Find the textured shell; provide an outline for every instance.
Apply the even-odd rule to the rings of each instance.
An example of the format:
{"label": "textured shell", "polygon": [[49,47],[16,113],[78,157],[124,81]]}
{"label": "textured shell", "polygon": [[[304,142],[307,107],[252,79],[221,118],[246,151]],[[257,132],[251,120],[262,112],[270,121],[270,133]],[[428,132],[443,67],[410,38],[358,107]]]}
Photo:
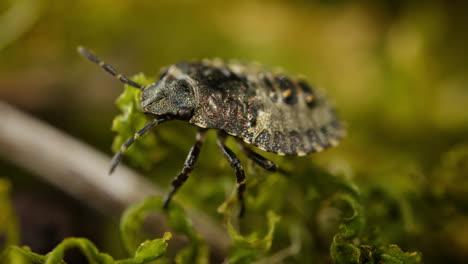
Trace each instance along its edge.
{"label": "textured shell", "polygon": [[220,129],[233,136],[238,137],[262,150],[282,155],[305,155],[312,152],[319,152],[329,147],[337,145],[344,134],[344,129],[332,105],[326,100],[325,96],[312,87],[304,80],[290,77],[281,73],[270,71],[255,64],[249,64],[233,62],[225,62],[217,59],[194,62],[181,62],[167,68],[163,74],[181,75],[189,79],[194,89],[195,100],[198,102],[193,117],[188,121],[198,127]]}

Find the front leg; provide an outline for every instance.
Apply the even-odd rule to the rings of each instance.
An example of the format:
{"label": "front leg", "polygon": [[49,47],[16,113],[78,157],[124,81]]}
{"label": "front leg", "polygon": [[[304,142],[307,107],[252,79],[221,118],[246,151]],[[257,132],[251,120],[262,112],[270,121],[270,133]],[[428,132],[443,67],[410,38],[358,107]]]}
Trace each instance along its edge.
{"label": "front leg", "polygon": [[146,124],[144,127],[134,134],[134,136],[126,141],[120,148],[120,149],[113,157],[111,161],[111,166],[108,174],[112,174],[115,169],[120,162],[122,156],[134,142],[142,136],[147,132],[155,125],[157,125],[170,120],[173,118],[167,117],[161,117],[153,120]]}
{"label": "front leg", "polygon": [[246,182],[245,173],[240,161],[231,149],[228,148],[224,143],[227,135],[223,132],[219,132],[218,135],[217,143],[223,154],[230,164],[235,170],[237,182],[237,196],[240,204],[240,208],[239,217],[242,217],[245,211],[244,193],[246,188]]}
{"label": "front leg", "polygon": [[165,200],[163,206],[166,210],[167,209],[171,200],[173,196],[188,178],[190,173],[193,169],[199,155],[202,146],[205,139],[207,130],[203,129],[199,129],[196,136],[196,141],[190,150],[183,167],[182,171],[173,179],[172,183],[172,187]]}

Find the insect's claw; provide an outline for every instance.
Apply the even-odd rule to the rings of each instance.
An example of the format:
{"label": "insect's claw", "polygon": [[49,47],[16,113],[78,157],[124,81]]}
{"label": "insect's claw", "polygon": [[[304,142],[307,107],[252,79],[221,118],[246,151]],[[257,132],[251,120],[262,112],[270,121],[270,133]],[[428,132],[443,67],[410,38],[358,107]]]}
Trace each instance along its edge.
{"label": "insect's claw", "polygon": [[243,203],[241,203],[239,212],[238,217],[239,218],[243,218],[243,217],[245,213],[245,204]]}
{"label": "insect's claw", "polygon": [[116,153],[113,157],[111,161],[111,166],[108,173],[110,175],[114,172],[117,166],[120,162],[122,156],[122,152],[120,151]]}
{"label": "insect's claw", "polygon": [[170,201],[169,197],[166,197],[166,198],[163,203],[163,209],[166,210],[170,207],[169,206]]}

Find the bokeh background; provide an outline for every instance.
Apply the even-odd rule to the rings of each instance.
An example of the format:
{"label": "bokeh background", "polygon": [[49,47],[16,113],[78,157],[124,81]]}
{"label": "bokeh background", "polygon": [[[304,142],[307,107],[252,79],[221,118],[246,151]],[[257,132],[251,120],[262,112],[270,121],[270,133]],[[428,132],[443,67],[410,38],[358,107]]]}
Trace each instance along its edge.
{"label": "bokeh background", "polygon": [[[348,136],[338,148],[302,159],[280,159],[268,156],[292,169],[295,163],[311,162],[326,170],[341,173],[356,183],[365,197],[369,223],[380,231],[379,235],[384,242],[398,244],[404,251],[422,251],[424,263],[465,263],[468,259],[468,116],[468,43],[466,5],[463,1],[331,1],[282,0],[263,1],[243,0],[229,1],[161,0],[157,1],[91,0],[67,1],[37,0],[5,0],[0,2],[0,99],[21,109],[109,155],[114,134],[110,130],[112,119],[118,112],[114,101],[122,91],[122,85],[77,54],[77,45],[87,46],[122,72],[131,75],[141,72],[155,77],[161,67],[181,60],[216,57],[259,62],[271,66],[279,66],[291,73],[303,74],[331,97],[348,128]],[[13,202],[20,219],[23,242],[42,254],[48,252],[66,236],[87,236],[104,249],[119,255],[120,249],[115,240],[116,220],[96,213],[80,202],[69,197],[60,190],[45,183],[13,164],[0,160],[0,177],[8,178],[13,187]],[[216,172],[221,174],[219,182],[203,179],[214,170],[206,158],[202,158],[194,174],[202,191],[195,192],[193,183],[189,181],[179,200],[191,199],[194,206],[210,201],[207,211],[216,218],[216,208],[230,191],[228,187],[215,192],[216,186],[232,186],[233,175],[220,157]],[[141,170],[159,185],[165,187],[181,166],[192,141],[195,130],[179,124],[161,129],[175,130],[180,138],[179,147],[165,149],[164,166],[155,165],[151,171]],[[290,257],[288,261],[299,263],[308,259],[302,251],[302,258]],[[329,244],[325,243],[314,252],[327,252]],[[212,146],[207,148],[206,155],[219,156],[208,152],[217,150]],[[328,262],[327,257],[317,257],[317,262]],[[281,241],[275,241],[273,248],[281,248]]]}

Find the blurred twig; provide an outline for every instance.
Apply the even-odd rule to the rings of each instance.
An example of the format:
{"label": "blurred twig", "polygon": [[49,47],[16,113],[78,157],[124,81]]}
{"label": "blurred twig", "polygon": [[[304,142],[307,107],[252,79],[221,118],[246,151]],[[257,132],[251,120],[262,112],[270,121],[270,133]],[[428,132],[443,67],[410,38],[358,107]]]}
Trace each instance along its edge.
{"label": "blurred twig", "polygon": [[[80,200],[85,202],[90,206],[107,215],[119,216],[126,207],[151,195],[164,193],[160,189],[131,170],[121,165],[117,171],[111,176],[107,175],[110,158],[94,150],[89,146],[26,114],[1,101],[0,102],[0,116],[2,120],[0,124],[0,156],[38,175],[43,179]],[[207,216],[193,210],[187,210],[193,222],[196,229],[206,240],[212,250],[213,254],[225,255],[226,250],[229,240],[223,228]],[[167,231],[167,226],[156,226],[156,230]],[[156,218],[164,218],[161,214]],[[155,221],[160,223],[165,221]]]}

